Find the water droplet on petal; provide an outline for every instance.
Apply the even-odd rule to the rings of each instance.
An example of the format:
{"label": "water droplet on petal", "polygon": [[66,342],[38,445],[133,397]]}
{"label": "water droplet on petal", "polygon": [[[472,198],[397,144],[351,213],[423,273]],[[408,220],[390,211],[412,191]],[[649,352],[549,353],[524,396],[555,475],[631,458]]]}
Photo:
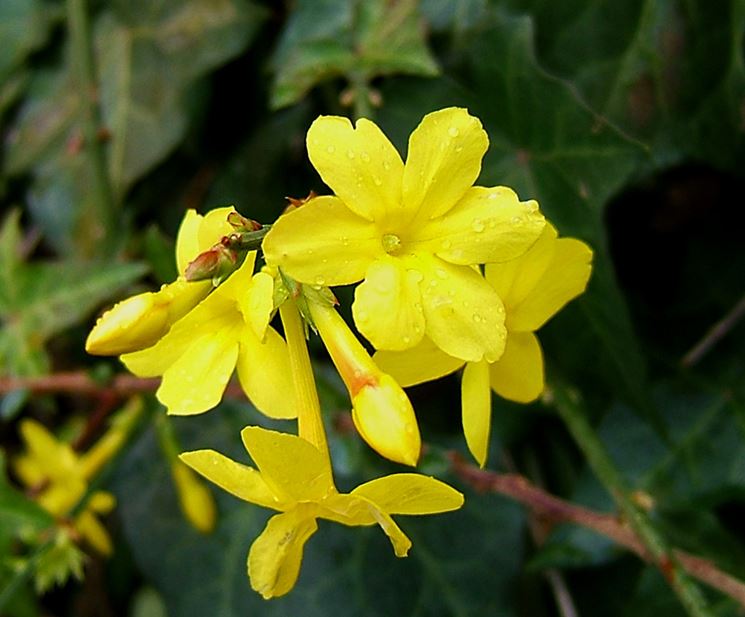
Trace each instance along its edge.
{"label": "water droplet on petal", "polygon": [[315,278],[315,283],[320,286],[323,286],[325,283],[325,278],[321,275],[320,275]]}
{"label": "water droplet on petal", "polygon": [[377,186],[381,186],[382,184],[382,180],[378,177],[374,177],[374,184]]}
{"label": "water droplet on petal", "polygon": [[452,244],[451,241],[446,239],[442,243],[442,248],[446,250],[451,248]]}
{"label": "water droplet on petal", "polygon": [[363,310],[359,310],[356,314],[357,318],[360,322],[365,322],[368,320],[368,316],[367,312]]}
{"label": "water droplet on petal", "polygon": [[511,218],[511,223],[516,225],[521,223],[522,222],[522,218],[519,216],[515,216]]}
{"label": "water droplet on petal", "polygon": [[391,166],[390,162],[386,160],[383,162],[383,166],[385,170],[389,170]]}
{"label": "water droplet on petal", "polygon": [[441,268],[437,268],[435,271],[436,276],[441,279],[446,279],[447,275],[446,271]]}
{"label": "water droplet on petal", "polygon": [[498,198],[498,194],[496,193],[490,193],[488,197],[489,200],[495,200]]}
{"label": "water droplet on petal", "polygon": [[411,343],[411,337],[407,335],[404,335],[402,338],[403,343],[408,345],[409,344]]}
{"label": "water droplet on petal", "polygon": [[463,148],[462,146],[458,146],[455,148],[455,152],[458,153],[462,152]]}
{"label": "water droplet on petal", "polygon": [[479,323],[482,321],[482,317],[477,313],[472,314],[472,318],[475,323]]}
{"label": "water droplet on petal", "polygon": [[448,134],[452,137],[454,138],[459,136],[459,129],[453,126],[448,129]]}
{"label": "water droplet on petal", "polygon": [[368,153],[366,152],[362,152],[360,156],[360,157],[364,162],[368,162],[370,161],[370,157]]}
{"label": "water droplet on petal", "polygon": [[347,156],[350,160],[354,159],[356,155],[355,155],[354,151],[350,149],[350,150],[347,151]]}
{"label": "water droplet on petal", "polygon": [[335,151],[336,150],[334,146],[333,145],[329,145],[326,149],[329,154],[333,154]]}
{"label": "water droplet on petal", "polygon": [[473,220],[472,224],[472,228],[475,232],[479,233],[484,231],[485,227],[485,226],[484,222],[480,219],[477,218]]}

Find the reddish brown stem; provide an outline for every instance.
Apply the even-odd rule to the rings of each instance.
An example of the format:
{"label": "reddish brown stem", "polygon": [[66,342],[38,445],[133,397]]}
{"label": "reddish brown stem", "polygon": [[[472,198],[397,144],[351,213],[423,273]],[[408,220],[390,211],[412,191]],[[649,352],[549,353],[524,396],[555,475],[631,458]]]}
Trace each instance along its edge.
{"label": "reddish brown stem", "polygon": [[[653,559],[631,529],[613,515],[599,513],[571,503],[554,496],[534,485],[523,476],[509,473],[505,474],[482,470],[465,462],[458,453],[451,453],[450,457],[456,474],[478,491],[497,493],[511,498],[526,506],[539,515],[555,523],[572,523],[592,530],[611,539],[617,544],[633,552],[646,561],[652,563]],[[681,566],[689,575],[729,596],[745,608],[745,583],[718,569],[712,561],[676,549],[674,553]]]}

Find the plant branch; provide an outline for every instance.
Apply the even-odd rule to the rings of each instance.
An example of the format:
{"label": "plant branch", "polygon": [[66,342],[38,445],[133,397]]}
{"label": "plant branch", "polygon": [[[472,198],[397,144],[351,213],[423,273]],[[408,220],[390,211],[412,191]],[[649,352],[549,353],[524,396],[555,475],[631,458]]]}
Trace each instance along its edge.
{"label": "plant branch", "polygon": [[[451,461],[454,472],[464,481],[479,492],[493,492],[510,498],[524,505],[538,515],[555,523],[571,523],[587,528],[612,540],[617,544],[633,552],[649,563],[656,564],[656,559],[628,525],[618,519],[615,515],[599,513],[559,498],[534,485],[522,475],[510,473],[499,473],[481,469],[464,461],[459,453],[451,452],[448,456]],[[745,608],[745,583],[718,569],[712,561],[678,550],[674,550],[674,555],[681,568],[692,577],[711,586],[730,597]]]}
{"label": "plant branch", "polygon": [[555,407],[594,473],[610,493],[643,548],[644,552],[663,574],[688,614],[692,617],[712,617],[701,591],[682,566],[677,557],[667,544],[666,540],[656,529],[645,513],[633,502],[625,480],[613,462],[599,438],[587,419],[587,415],[577,396],[567,388],[556,383],[553,391]]}
{"label": "plant branch", "polygon": [[713,325],[703,338],[684,355],[680,362],[683,367],[690,368],[699,362],[703,356],[707,354],[716,343],[728,334],[732,329],[745,315],[745,295],[739,301],[723,318]]}

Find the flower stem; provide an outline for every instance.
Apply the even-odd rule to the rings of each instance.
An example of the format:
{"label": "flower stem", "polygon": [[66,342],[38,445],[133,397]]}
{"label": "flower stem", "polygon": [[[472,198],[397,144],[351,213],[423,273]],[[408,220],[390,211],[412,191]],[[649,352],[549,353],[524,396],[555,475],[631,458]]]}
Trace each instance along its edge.
{"label": "flower stem", "polygon": [[328,458],[328,448],[325,431],[322,420],[319,401],[316,386],[306,342],[305,330],[298,310],[293,300],[288,300],[281,305],[279,310],[283,325],[288,347],[298,413],[298,435],[315,445]]}
{"label": "flower stem", "polygon": [[100,129],[101,123],[98,105],[98,92],[94,64],[91,33],[86,4],[86,0],[66,0],[67,18],[71,44],[72,60],[76,74],[81,100],[82,123],[84,146],[91,172],[91,195],[89,210],[81,214],[80,227],[77,231],[77,240],[81,253],[87,255],[102,251],[111,254],[115,252],[118,243],[114,240],[114,215],[116,204],[106,162],[106,155],[101,139]]}
{"label": "flower stem", "polygon": [[621,512],[648,554],[651,562],[657,566],[668,581],[687,613],[692,617],[713,617],[699,588],[691,578],[686,574],[664,538],[657,530],[644,512],[632,501],[626,482],[614,464],[601,441],[587,419],[586,413],[577,397],[563,385],[555,384],[553,392],[557,411],[586,458],[594,473],[612,495]]}

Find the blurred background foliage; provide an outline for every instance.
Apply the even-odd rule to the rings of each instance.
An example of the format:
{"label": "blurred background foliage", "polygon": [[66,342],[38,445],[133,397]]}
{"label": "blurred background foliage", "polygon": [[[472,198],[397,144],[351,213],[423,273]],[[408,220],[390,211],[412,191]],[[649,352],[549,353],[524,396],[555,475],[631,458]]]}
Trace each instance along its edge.
{"label": "blurred background foliage", "polygon": [[[541,331],[550,378],[559,377],[579,391],[604,443],[631,486],[652,499],[652,519],[675,545],[714,560],[733,575],[745,578],[745,329],[742,325],[745,260],[742,241],[745,158],[745,5],[742,0],[285,0],[99,0],[1,0],[0,5],[0,208],[0,370],[3,377],[35,377],[84,370],[100,383],[99,394],[53,394],[6,386],[0,408],[0,438],[8,456],[18,452],[18,419],[35,416],[60,434],[75,435],[94,417],[121,403],[106,388],[121,365],[86,357],[82,343],[97,314],[120,297],[174,278],[173,237],[185,209],[233,204],[245,215],[270,224],[284,208],[284,197],[326,191],[305,157],[304,132],[319,113],[373,117],[404,154],[407,137],[425,113],[450,105],[464,106],[483,121],[491,142],[478,184],[509,184],[525,199],[534,197],[562,233],[589,241],[597,255],[590,289]],[[443,448],[465,449],[460,434],[456,377],[411,390],[429,449],[422,470],[449,479],[468,494],[463,512],[401,523],[415,544],[410,558],[396,561],[378,530],[324,526],[308,546],[298,587],[286,598],[266,603],[247,587],[244,555],[268,515],[215,490],[220,520],[212,535],[199,534],[183,519],[154,430],[146,427],[105,478],[119,505],[107,521],[117,544],[113,558],[86,557],[85,581],[58,587],[40,598],[24,582],[4,609],[8,615],[230,616],[235,615],[442,615],[569,616],[556,600],[567,596],[579,615],[684,615],[661,573],[584,528],[546,525],[504,498],[476,493],[448,474]],[[526,408],[495,399],[491,468],[518,471],[556,495],[604,511],[614,511],[612,499],[592,474],[552,409],[550,397]],[[345,429],[348,401],[320,354],[318,367],[340,487],[389,470]],[[184,449],[212,447],[241,459],[239,428],[264,421],[246,402],[232,401],[203,416],[172,421]],[[19,542],[49,525],[49,519],[2,474],[0,497],[0,586],[11,579],[24,555]],[[98,107],[91,106],[77,24],[87,14]],[[733,601],[706,590],[715,615],[743,615]]]}

